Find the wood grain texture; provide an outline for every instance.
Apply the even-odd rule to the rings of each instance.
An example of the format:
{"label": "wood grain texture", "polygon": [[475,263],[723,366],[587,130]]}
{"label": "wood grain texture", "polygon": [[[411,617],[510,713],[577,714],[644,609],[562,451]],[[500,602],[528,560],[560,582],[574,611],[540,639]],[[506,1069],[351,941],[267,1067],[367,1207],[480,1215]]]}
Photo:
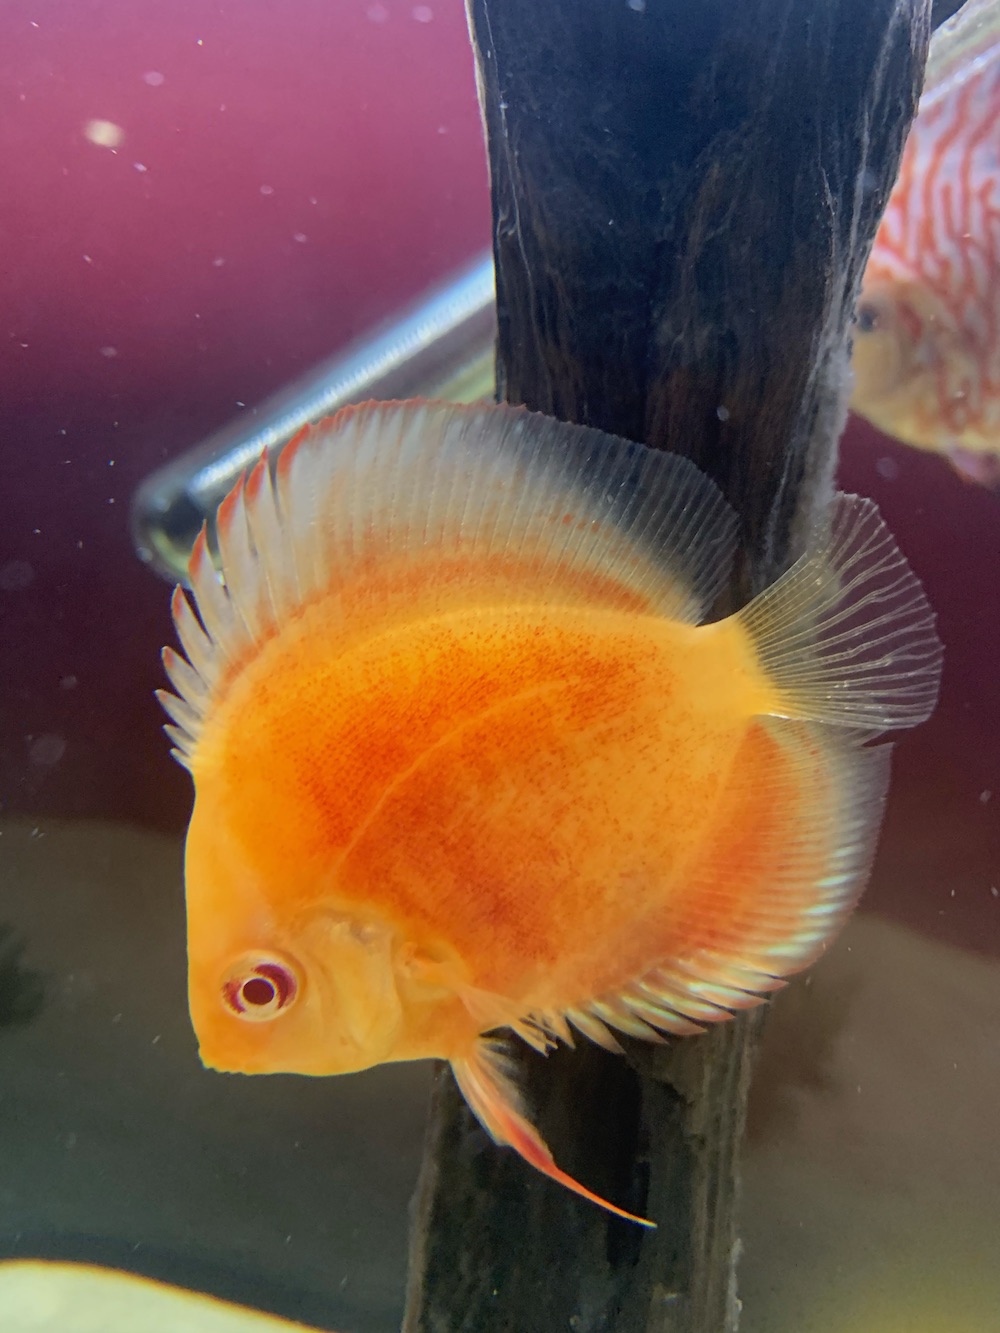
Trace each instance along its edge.
{"label": "wood grain texture", "polygon": [[[729,598],[739,602],[771,580],[799,550],[807,524],[829,494],[838,435],[845,419],[849,329],[854,298],[916,104],[929,34],[930,0],[700,0],[545,0],[468,0],[492,177],[498,305],[497,389],[505,399],[688,455],[716,479],[741,517],[744,553]],[[660,1223],[653,1233],[623,1223],[536,1176],[510,1152],[494,1149],[464,1106],[447,1071],[439,1075],[413,1221],[406,1333],[598,1333],[722,1333],[736,1328],[738,1154],[758,1014],[660,1050],[629,1042],[627,1060],[588,1047],[520,1060],[530,1105],[560,1165],[605,1196]]]}

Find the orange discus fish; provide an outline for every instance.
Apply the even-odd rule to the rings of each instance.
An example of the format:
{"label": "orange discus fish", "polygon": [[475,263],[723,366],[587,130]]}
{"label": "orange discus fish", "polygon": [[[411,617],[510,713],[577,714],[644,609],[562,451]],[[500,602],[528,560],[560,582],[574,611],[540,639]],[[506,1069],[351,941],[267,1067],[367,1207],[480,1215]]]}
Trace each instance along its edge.
{"label": "orange discus fish", "polygon": [[944,453],[963,477],[991,486],[1000,485],[1000,0],[972,0],[935,35],[919,112],[907,142],[899,176],[874,243],[857,308],[853,356],[855,382],[851,406],[885,432],[919,448]]}
{"label": "orange discus fish", "polygon": [[562,1172],[522,1109],[494,1031],[507,1027],[543,1053],[574,1029],[616,1051],[614,1030],[645,1038],[691,1033],[756,1003],[821,953],[857,901],[872,857],[888,775],[888,749],[864,744],[875,733],[925,720],[936,701],[941,654],[927,600],[870,502],[841,495],[812,551],[737,616],[702,624],[730,569],[737,522],[715,486],[687,460],[519,409],[414,402],[353,407],[300,433],[271,468],[264,458],[219,507],[220,582],[201,534],[190,563],[191,600],[178,588],[172,610],[185,655],[163,654],[176,694],[161,693],[177,755],[197,788],[186,853],[190,1009],[204,1064],[224,1071],[326,1075],[427,1056],[446,1059],[484,1128],[555,1180],[627,1217]]}

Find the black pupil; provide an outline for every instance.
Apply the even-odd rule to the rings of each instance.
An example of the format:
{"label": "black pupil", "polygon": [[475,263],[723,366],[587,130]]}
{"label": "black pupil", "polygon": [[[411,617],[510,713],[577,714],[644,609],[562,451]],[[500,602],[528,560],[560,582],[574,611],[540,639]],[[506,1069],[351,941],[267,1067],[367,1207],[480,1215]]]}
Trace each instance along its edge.
{"label": "black pupil", "polygon": [[241,994],[244,1002],[248,1005],[259,1007],[272,1003],[276,995],[276,989],[274,983],[262,977],[253,977],[245,981],[241,989]]}
{"label": "black pupil", "polygon": [[879,315],[877,310],[874,306],[867,304],[862,304],[857,309],[855,321],[858,329],[863,333],[871,333],[879,326]]}

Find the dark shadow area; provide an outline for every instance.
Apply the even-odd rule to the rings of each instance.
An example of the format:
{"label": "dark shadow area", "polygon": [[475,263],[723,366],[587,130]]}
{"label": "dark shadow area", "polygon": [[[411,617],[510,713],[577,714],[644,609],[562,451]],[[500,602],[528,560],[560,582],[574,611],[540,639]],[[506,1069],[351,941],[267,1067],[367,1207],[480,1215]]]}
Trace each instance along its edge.
{"label": "dark shadow area", "polygon": [[12,926],[0,923],[0,1028],[26,1025],[37,1017],[45,1006],[44,978],[40,972],[24,966],[21,961],[26,945],[15,936]]}

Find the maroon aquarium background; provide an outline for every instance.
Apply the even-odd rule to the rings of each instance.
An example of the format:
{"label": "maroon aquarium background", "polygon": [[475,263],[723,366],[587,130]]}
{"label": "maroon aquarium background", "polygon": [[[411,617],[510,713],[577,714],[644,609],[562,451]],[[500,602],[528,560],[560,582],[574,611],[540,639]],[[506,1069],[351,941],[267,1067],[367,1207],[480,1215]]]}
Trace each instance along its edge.
{"label": "maroon aquarium background", "polygon": [[[161,683],[158,649],[171,639],[167,587],[135,559],[128,534],[129,497],[144,475],[388,315],[489,244],[489,202],[470,51],[461,0],[286,0],[281,4],[80,0],[58,7],[8,0],[0,17],[0,321],[0,809],[39,817],[113,818],[180,832],[191,804],[189,779],[169,760],[152,691]],[[1000,953],[1000,497],[961,483],[941,460],[908,450],[853,421],[844,444],[841,485],[875,496],[934,600],[947,650],[944,695],[935,720],[899,743],[894,791],[868,907],[973,949]]]}

